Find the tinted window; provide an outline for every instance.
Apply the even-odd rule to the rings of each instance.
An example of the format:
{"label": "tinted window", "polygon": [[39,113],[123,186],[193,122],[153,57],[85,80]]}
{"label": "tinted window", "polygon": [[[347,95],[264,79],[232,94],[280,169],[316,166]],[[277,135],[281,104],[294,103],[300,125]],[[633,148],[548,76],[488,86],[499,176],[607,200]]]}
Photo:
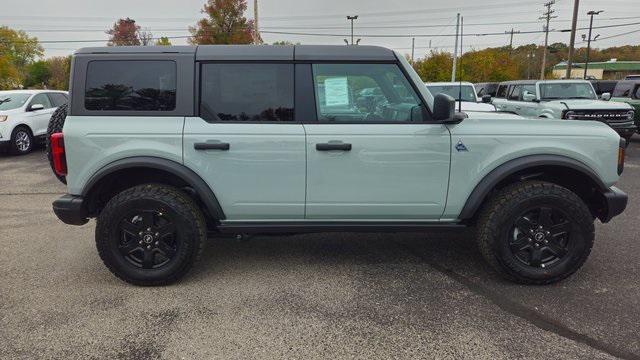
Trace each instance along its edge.
{"label": "tinted window", "polygon": [[633,82],[619,82],[614,90],[613,95],[611,96],[618,97],[629,97],[630,94],[634,84]]}
{"label": "tinted window", "polygon": [[294,81],[292,64],[204,64],[202,68],[200,116],[208,121],[293,121],[294,109]]}
{"label": "tinted window", "polygon": [[404,75],[396,64],[313,64],[313,70],[318,116],[319,121],[336,122],[391,122],[423,121],[426,115],[420,110],[421,102],[419,98]]}
{"label": "tinted window", "polygon": [[499,98],[506,98],[508,86],[506,85],[500,85],[496,93],[496,97]]}
{"label": "tinted window", "polygon": [[172,61],[93,61],[88,64],[85,95],[85,109],[90,110],[131,111],[171,111],[175,109],[176,99],[176,64]]}
{"label": "tinted window", "polygon": [[58,107],[68,102],[68,99],[66,95],[61,93],[49,93],[48,95],[53,107]]}
{"label": "tinted window", "polygon": [[34,96],[29,105],[30,106],[37,104],[40,104],[44,106],[44,109],[52,108],[53,107],[47,95],[43,93],[41,93]]}

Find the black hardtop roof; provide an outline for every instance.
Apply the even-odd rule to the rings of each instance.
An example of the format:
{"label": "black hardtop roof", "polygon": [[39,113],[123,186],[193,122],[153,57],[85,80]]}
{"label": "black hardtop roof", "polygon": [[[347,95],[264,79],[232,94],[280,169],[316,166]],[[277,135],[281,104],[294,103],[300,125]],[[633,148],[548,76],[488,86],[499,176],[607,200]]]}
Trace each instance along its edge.
{"label": "black hardtop roof", "polygon": [[302,61],[395,61],[396,57],[392,50],[382,47],[375,46],[313,45],[277,46],[269,45],[201,45],[197,46],[133,46],[111,47],[90,47],[77,50],[74,54],[138,54],[171,53],[195,54],[195,61],[233,60],[246,61],[256,60],[277,61],[297,60]]}

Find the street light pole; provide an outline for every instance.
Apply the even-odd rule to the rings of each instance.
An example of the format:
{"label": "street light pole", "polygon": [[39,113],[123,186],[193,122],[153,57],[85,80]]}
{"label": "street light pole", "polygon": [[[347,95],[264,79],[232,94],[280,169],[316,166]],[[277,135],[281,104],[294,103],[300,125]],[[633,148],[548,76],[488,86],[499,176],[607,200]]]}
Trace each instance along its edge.
{"label": "street light pole", "polygon": [[358,19],[358,15],[353,15],[355,16],[347,16],[347,19],[351,21],[351,45],[354,45],[354,20]]}
{"label": "street light pole", "polygon": [[587,47],[586,60],[584,70],[584,77],[582,78],[586,79],[587,78],[587,74],[590,57],[590,47],[592,39],[592,37],[593,19],[595,15],[598,15],[604,11],[602,10],[598,11],[590,11],[586,14],[590,15],[590,23],[588,37],[587,43]]}

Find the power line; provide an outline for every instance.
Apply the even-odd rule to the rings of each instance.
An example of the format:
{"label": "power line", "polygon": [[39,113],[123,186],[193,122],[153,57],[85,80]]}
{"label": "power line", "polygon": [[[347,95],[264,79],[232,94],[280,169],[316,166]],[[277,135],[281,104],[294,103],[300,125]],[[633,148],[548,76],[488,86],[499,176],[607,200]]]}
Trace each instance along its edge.
{"label": "power line", "polygon": [[[423,37],[456,37],[454,33],[448,34],[437,33],[433,34],[372,34],[362,33],[360,34],[354,34],[354,36],[369,38],[400,38]],[[285,35],[328,37],[347,37],[351,34],[335,33],[294,32],[278,31],[261,31],[261,33]],[[42,44],[51,43],[81,43],[104,42],[108,39],[91,39],[89,40],[42,40],[37,42]],[[640,22],[634,22],[632,23],[616,24],[593,27],[593,29],[613,28],[640,25]],[[476,33],[466,34],[466,36],[484,37],[485,36],[504,36],[504,31],[496,32]],[[521,31],[521,34],[536,34],[545,33],[545,29],[544,30]],[[185,39],[193,37],[189,35],[187,36],[165,36],[170,39]],[[1,40],[5,43],[25,43],[25,41],[15,41]],[[560,30],[549,30],[549,32],[567,32],[571,29],[562,29]],[[160,37],[155,37],[151,39],[156,41]],[[585,30],[589,28],[580,28],[577,30]]]}

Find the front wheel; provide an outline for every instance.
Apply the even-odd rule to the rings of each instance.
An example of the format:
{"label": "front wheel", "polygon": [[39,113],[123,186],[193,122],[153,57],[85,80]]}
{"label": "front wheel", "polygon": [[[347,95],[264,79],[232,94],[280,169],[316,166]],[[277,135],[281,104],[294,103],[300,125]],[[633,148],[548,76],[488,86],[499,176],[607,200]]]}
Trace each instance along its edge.
{"label": "front wheel", "polygon": [[590,253],[594,240],[594,223],[592,215],[586,205],[576,194],[565,188],[551,183],[536,181],[528,181],[507,186],[492,197],[482,211],[478,221],[477,238],[482,255],[499,273],[511,280],[527,284],[549,284],[562,280],[575,272],[583,265]]}
{"label": "front wheel", "polygon": [[112,273],[121,279],[132,284],[146,286],[165,285],[176,281],[186,274],[200,255],[206,236],[206,224],[203,215],[193,200],[180,190],[169,186],[157,184],[146,184],[127,189],[111,199],[97,218],[96,233],[96,244],[100,257]]}
{"label": "front wheel", "polygon": [[32,151],[34,144],[34,140],[32,135],[29,129],[23,126],[15,128],[12,133],[11,140],[11,153],[15,155],[22,155],[30,153]]}

